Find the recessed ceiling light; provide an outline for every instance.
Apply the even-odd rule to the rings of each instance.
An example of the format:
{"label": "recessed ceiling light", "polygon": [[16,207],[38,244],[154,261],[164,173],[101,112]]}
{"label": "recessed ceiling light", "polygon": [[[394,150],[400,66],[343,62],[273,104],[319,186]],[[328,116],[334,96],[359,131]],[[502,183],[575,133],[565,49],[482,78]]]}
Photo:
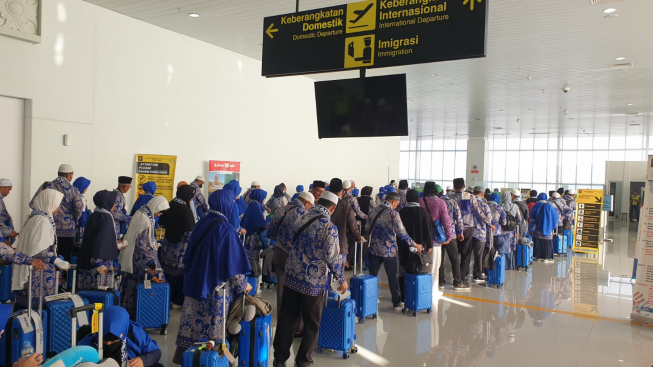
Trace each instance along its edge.
{"label": "recessed ceiling light", "polygon": [[627,106],[633,106],[633,104],[632,103],[628,103]]}
{"label": "recessed ceiling light", "polygon": [[193,18],[197,18],[201,16],[200,15],[196,13],[189,13],[188,16]]}
{"label": "recessed ceiling light", "polygon": [[617,10],[614,8],[608,8],[603,10],[603,13],[608,14],[614,13]]}
{"label": "recessed ceiling light", "polygon": [[617,57],[616,60],[618,61],[622,61],[626,59],[625,57]]}

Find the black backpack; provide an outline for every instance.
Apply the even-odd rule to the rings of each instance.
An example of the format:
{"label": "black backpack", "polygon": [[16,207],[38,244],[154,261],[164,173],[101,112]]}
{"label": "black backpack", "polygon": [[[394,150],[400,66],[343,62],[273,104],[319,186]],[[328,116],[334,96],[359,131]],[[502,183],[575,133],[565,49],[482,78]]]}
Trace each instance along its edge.
{"label": "black backpack", "polygon": [[505,231],[512,231],[516,230],[517,226],[517,222],[515,218],[509,211],[505,211],[506,217],[506,225],[503,225],[502,228]]}

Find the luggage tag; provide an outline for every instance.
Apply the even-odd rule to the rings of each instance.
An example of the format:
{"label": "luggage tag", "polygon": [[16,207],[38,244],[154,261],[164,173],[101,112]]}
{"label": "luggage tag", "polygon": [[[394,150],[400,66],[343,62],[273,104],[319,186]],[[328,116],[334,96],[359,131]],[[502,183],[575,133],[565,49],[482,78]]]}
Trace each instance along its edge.
{"label": "luggage tag", "polygon": [[151,280],[145,280],[144,283],[144,289],[149,289],[153,288],[151,286]]}
{"label": "luggage tag", "polygon": [[221,345],[221,348],[224,355],[232,364],[235,363],[235,359],[233,355],[232,355],[227,347],[227,344],[223,342]]}
{"label": "luggage tag", "polygon": [[91,325],[92,330],[91,333],[95,333],[99,332],[99,314],[97,309],[93,310]]}
{"label": "luggage tag", "polygon": [[462,195],[462,200],[471,200],[471,194],[468,192],[463,192]]}
{"label": "luggage tag", "polygon": [[27,313],[20,314],[17,318],[20,324],[24,334],[31,333],[34,329],[30,320]]}

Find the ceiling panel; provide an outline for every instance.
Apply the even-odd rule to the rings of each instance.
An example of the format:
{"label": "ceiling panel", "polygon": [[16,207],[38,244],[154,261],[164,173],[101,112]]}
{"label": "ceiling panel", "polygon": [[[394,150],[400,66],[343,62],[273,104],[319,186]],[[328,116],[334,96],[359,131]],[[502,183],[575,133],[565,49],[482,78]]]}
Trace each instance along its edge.
{"label": "ceiling panel", "polygon": [[[653,0],[635,0],[608,4],[617,9],[617,18],[604,18],[602,11],[607,5],[593,5],[587,0],[490,0],[486,58],[443,62],[372,70],[368,71],[369,76],[396,73],[407,73],[411,135],[429,135],[448,138],[458,136],[529,136],[533,133],[572,136],[578,135],[639,134],[650,135],[653,109],[653,49],[649,44],[648,35],[653,34],[653,23],[648,19],[653,10]],[[294,12],[297,2],[285,0],[86,0],[86,1],[173,31],[190,36],[259,60],[262,52],[263,17]],[[306,0],[300,2],[299,11],[342,4],[348,1]],[[309,75],[316,80],[357,77],[356,71]],[[609,65],[618,62],[634,62],[634,67],[626,71],[611,70]],[[562,88],[565,84],[570,87],[569,93],[563,93]],[[190,12],[200,14],[199,18],[187,17]],[[615,61],[616,57],[626,57],[625,61]]]}

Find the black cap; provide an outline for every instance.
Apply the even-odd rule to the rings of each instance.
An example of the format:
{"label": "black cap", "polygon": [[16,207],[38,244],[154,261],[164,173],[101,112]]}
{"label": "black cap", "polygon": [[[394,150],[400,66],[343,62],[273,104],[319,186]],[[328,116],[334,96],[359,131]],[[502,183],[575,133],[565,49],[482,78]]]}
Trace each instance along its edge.
{"label": "black cap", "polygon": [[419,202],[419,192],[418,192],[415,190],[409,190],[406,196],[407,202],[412,202],[416,203]]}
{"label": "black cap", "polygon": [[538,193],[536,190],[531,190],[529,195],[531,196],[529,197],[537,197]]}
{"label": "black cap", "polygon": [[372,192],[373,192],[373,188],[369,186],[364,186],[361,191],[361,195],[366,196],[371,196]]}
{"label": "black cap", "polygon": [[329,187],[329,191],[330,191],[334,193],[338,193],[342,191],[343,189],[343,183],[341,179],[337,178],[333,178],[330,182]]}
{"label": "black cap", "polygon": [[465,186],[465,180],[462,178],[455,178],[453,181],[453,185],[455,190],[466,187]]}
{"label": "black cap", "polygon": [[408,181],[406,180],[400,180],[398,188],[404,190],[408,188]]}
{"label": "black cap", "polygon": [[132,182],[132,178],[127,176],[119,176],[118,181],[119,184],[131,184]]}
{"label": "black cap", "polygon": [[312,185],[313,187],[320,188],[324,188],[326,187],[326,183],[324,181],[316,180],[314,180]]}
{"label": "black cap", "polygon": [[423,191],[426,192],[435,192],[436,190],[436,186],[435,182],[431,181],[427,181],[424,186]]}

